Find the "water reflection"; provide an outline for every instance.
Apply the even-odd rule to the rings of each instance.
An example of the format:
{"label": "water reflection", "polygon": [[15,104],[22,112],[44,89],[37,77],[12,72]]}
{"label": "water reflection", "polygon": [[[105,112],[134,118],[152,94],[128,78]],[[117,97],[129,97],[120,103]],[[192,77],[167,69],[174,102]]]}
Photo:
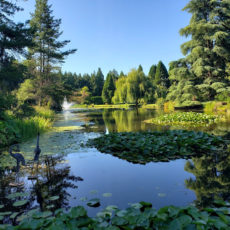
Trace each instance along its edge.
{"label": "water reflection", "polygon": [[[6,215],[4,219],[4,223],[16,223],[21,218],[26,218],[26,214],[29,210],[38,208],[42,211],[48,210],[53,211],[59,208],[64,208],[66,209],[70,207],[69,198],[71,195],[68,191],[68,189],[76,190],[78,187],[76,182],[83,180],[82,178],[77,176],[70,173],[70,167],[68,163],[64,161],[63,156],[46,156],[40,161],[42,162],[34,172],[32,178],[32,166],[27,168],[21,168],[21,180],[23,180],[23,184],[20,186],[10,186],[11,181],[14,181],[17,175],[9,168],[7,168],[0,170],[0,174],[1,178],[0,183],[0,205],[4,205],[4,211],[10,211],[12,215],[12,213],[16,213],[15,217],[11,219]],[[22,200],[28,201],[25,204],[15,207],[15,202]],[[29,180],[29,178],[33,180]]]}
{"label": "water reflection", "polygon": [[205,206],[209,205],[216,199],[230,200],[230,155],[223,153],[218,153],[214,156],[203,156],[199,158],[193,158],[185,163],[185,170],[193,174],[196,178],[190,178],[185,181],[187,188],[193,190],[196,194],[197,198],[195,202],[197,206]]}

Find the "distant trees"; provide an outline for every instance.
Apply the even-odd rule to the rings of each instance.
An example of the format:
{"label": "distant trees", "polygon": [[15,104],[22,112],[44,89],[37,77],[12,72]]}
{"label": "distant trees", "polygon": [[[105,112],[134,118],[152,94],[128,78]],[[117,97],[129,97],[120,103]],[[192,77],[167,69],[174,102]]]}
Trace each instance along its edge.
{"label": "distant trees", "polygon": [[118,74],[116,72],[112,71],[110,71],[107,75],[105,82],[103,87],[102,96],[103,103],[111,104],[112,100],[113,95],[114,97],[115,86],[115,82],[118,78]]}
{"label": "distant trees", "polygon": [[92,95],[95,96],[101,96],[102,94],[103,87],[104,83],[104,76],[100,68],[99,67],[97,73],[94,73],[92,74],[90,82],[91,82]]}

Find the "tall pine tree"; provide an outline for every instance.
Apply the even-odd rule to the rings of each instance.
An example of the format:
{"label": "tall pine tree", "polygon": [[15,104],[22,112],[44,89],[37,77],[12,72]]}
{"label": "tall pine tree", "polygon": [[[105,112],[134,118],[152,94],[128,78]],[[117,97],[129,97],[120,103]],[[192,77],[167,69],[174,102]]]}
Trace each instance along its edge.
{"label": "tall pine tree", "polygon": [[[54,104],[59,104],[60,108],[60,101],[57,102],[56,99],[57,92],[54,91],[56,90],[60,92],[62,91],[60,82],[59,81],[60,79],[55,78],[55,74],[57,71],[58,64],[62,63],[67,56],[76,52],[76,49],[69,50],[65,51],[61,50],[70,42],[69,40],[61,41],[58,40],[61,34],[60,29],[61,19],[54,19],[53,12],[51,9],[51,5],[48,4],[48,0],[36,0],[35,12],[32,15],[30,22],[31,27],[36,31],[33,38],[34,46],[30,51],[30,57],[31,61],[35,62],[37,71],[36,75],[37,97],[39,104],[45,104],[49,103]],[[54,86],[57,82],[57,87]]]}
{"label": "tall pine tree", "polygon": [[115,86],[115,82],[117,78],[117,74],[116,74],[112,71],[110,71],[107,75],[103,88],[102,95],[102,99],[104,103],[112,104],[111,103],[113,95],[114,97]]}

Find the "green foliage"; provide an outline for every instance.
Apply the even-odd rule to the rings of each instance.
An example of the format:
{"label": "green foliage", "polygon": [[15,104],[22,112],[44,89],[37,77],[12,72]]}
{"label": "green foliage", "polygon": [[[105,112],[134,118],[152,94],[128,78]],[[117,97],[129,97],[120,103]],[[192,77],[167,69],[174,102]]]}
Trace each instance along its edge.
{"label": "green foliage", "polygon": [[192,81],[182,80],[177,83],[175,81],[169,89],[169,93],[167,95],[166,100],[173,101],[177,104],[175,105],[183,105],[192,104],[191,102],[199,103],[199,101],[197,101],[198,97],[198,92],[194,85],[194,84]]}
{"label": "green foliage", "polygon": [[87,229],[92,230],[96,229],[107,230],[130,229],[157,229],[161,230],[191,229],[202,229],[206,230],[217,229],[226,229],[230,228],[229,203],[221,201],[222,207],[218,208],[214,207],[204,208],[200,210],[192,206],[181,208],[173,206],[166,206],[158,210],[152,208],[152,203],[144,202],[133,204],[128,208],[120,211],[116,206],[109,206],[97,214],[97,216],[93,218],[88,217],[87,212],[83,207],[79,206],[72,208],[67,214],[63,209],[56,210],[54,216],[51,216],[51,212],[40,213],[36,211],[28,214],[26,218],[17,226],[4,225],[0,225],[1,229],[6,230],[35,229],[33,230],[48,229]]}
{"label": "green foliage", "polygon": [[129,72],[127,76],[128,77],[120,77],[116,82],[116,88],[113,99],[112,98],[113,103],[133,103],[137,105],[141,102],[154,101],[153,97],[155,88],[154,88],[150,82],[150,78],[149,80],[140,69],[141,69],[140,67],[139,71],[134,69]]}
{"label": "green foliage", "polygon": [[199,84],[201,85],[196,85],[196,89],[198,90],[198,100],[201,101],[206,101],[213,100],[216,93],[216,92],[210,85],[206,84]]}
{"label": "green foliage", "polygon": [[156,70],[157,66],[156,65],[152,65],[150,68],[148,75],[152,82],[154,82],[156,73]]}
{"label": "green foliage", "polygon": [[191,126],[195,127],[204,126],[209,126],[215,123],[217,123],[223,121],[223,117],[216,115],[209,115],[201,113],[191,112],[177,112],[175,113],[167,114],[159,116],[160,117],[153,118],[150,122],[155,124],[164,125],[172,125]]}
{"label": "green foliage", "polygon": [[39,108],[37,107],[35,111],[37,110],[37,112],[35,112],[34,116],[26,118],[16,118],[5,114],[3,119],[0,123],[0,147],[8,146],[11,144],[23,141],[37,135],[37,131],[44,132],[51,128],[53,122],[54,116],[54,112],[48,109],[43,108]]}
{"label": "green foliage", "polygon": [[33,35],[33,46],[29,50],[29,64],[30,74],[34,77],[33,83],[35,91],[35,95],[36,101],[39,106],[48,106],[55,110],[61,110],[61,104],[64,98],[64,96],[68,95],[68,91],[64,89],[61,80],[61,76],[57,74],[58,64],[63,63],[65,58],[76,51],[75,49],[65,51],[61,50],[70,42],[66,40],[64,41],[59,41],[61,34],[60,29],[61,19],[54,19],[52,14],[51,5],[48,5],[48,0],[36,0],[35,11],[32,15],[30,22],[30,26],[35,31]]}
{"label": "green foliage", "polygon": [[101,96],[102,94],[103,87],[104,83],[104,76],[100,68],[99,67],[97,73],[92,74],[90,81],[92,90],[92,95],[95,96]]}
{"label": "green foliage", "polygon": [[89,97],[86,102],[88,104],[92,104],[99,105],[103,104],[103,101],[101,96],[91,96],[93,97]]}
{"label": "green foliage", "polygon": [[112,100],[113,95],[114,97],[115,87],[115,82],[118,76],[114,74],[115,73],[110,71],[107,75],[106,80],[104,84],[102,94],[102,98],[104,103],[111,104]]}
{"label": "green foliage", "polygon": [[[191,40],[184,43],[181,47],[182,53],[186,56],[180,60],[170,63],[170,80],[174,82],[173,86],[171,86],[169,94],[167,98],[172,101],[174,97],[178,103],[181,104],[197,100],[203,101],[212,100],[216,95],[216,99],[221,100],[226,100],[229,96],[229,89],[222,89],[221,92],[217,92],[221,82],[225,82],[229,75],[230,47],[229,41],[230,33],[229,27],[230,17],[228,13],[230,9],[230,4],[228,1],[224,1],[212,0],[214,1],[205,0],[201,1],[197,0],[191,0],[183,10],[185,10],[192,14],[192,15],[189,25],[179,31],[182,36],[191,38]],[[178,87],[182,81],[185,86],[190,82],[198,91],[187,94],[184,89],[184,87]],[[175,97],[179,94],[178,98]],[[214,83],[214,89],[212,86]]]}
{"label": "green foliage", "polygon": [[160,85],[166,88],[169,88],[170,84],[168,71],[167,70],[165,66],[162,62],[163,61],[159,61],[156,69],[155,78],[155,83],[156,85]]}
{"label": "green foliage", "polygon": [[104,153],[108,153],[131,162],[136,163],[144,164],[148,162],[155,161],[167,161],[172,159],[183,158],[194,156],[200,156],[204,154],[212,155],[219,151],[224,151],[226,148],[226,143],[222,138],[204,133],[200,132],[189,131],[179,130],[172,130],[174,131],[156,132],[147,132],[113,133],[102,136],[88,141],[88,145],[96,148],[100,151]]}
{"label": "green foliage", "polygon": [[36,91],[35,86],[33,80],[29,79],[26,80],[22,83],[21,83],[19,88],[16,94],[17,99],[21,102],[25,102],[26,101],[35,99],[35,93]]}

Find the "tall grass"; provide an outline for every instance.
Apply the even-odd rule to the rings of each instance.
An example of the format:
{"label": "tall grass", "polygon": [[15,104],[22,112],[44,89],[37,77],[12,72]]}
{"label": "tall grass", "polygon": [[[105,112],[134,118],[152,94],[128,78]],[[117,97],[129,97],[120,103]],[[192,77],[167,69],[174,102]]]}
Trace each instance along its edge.
{"label": "tall grass", "polygon": [[13,122],[12,122],[14,127],[19,130],[20,141],[22,141],[30,138],[36,135],[37,135],[38,132],[42,133],[48,130],[52,127],[52,123],[53,123],[51,119],[48,119],[43,117],[35,116],[36,117],[27,118],[22,120],[18,119],[13,120]]}
{"label": "tall grass", "polygon": [[40,117],[53,120],[55,116],[55,112],[54,111],[49,109],[50,108],[44,107],[35,106],[34,108],[38,117]]}
{"label": "tall grass", "polygon": [[36,112],[34,116],[22,119],[16,118],[12,115],[5,113],[4,120],[0,122],[0,148],[11,145],[11,144],[21,142],[26,140],[32,137],[37,135],[38,132],[42,133],[50,129],[51,129],[55,117],[55,113],[49,109],[41,107],[35,107]]}

